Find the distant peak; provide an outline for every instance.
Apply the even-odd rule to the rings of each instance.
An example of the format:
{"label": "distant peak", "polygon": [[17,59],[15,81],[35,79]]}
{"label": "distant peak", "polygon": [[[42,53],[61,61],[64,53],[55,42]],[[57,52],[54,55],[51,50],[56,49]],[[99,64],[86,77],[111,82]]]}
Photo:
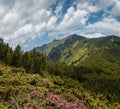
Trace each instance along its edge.
{"label": "distant peak", "polygon": [[72,39],[77,38],[86,38],[83,36],[75,34],[72,34],[66,37],[67,38],[74,38]]}
{"label": "distant peak", "polygon": [[58,39],[54,39],[53,42],[60,41]]}

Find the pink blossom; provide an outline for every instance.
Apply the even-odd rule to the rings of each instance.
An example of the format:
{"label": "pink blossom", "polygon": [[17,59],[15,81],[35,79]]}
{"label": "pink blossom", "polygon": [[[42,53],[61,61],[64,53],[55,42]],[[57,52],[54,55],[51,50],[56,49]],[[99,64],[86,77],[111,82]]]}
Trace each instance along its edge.
{"label": "pink blossom", "polygon": [[28,101],[27,106],[30,106],[32,104],[29,102]]}
{"label": "pink blossom", "polygon": [[63,100],[64,103],[68,103],[68,101],[67,100]]}
{"label": "pink blossom", "polygon": [[44,106],[46,104],[46,100],[44,100],[43,103]]}
{"label": "pink blossom", "polygon": [[50,96],[51,100],[55,102],[59,97],[58,95],[51,94]]}
{"label": "pink blossom", "polygon": [[33,107],[34,109],[38,109],[38,105],[36,103]]}
{"label": "pink blossom", "polygon": [[60,97],[58,95],[54,95],[54,98],[57,99]]}
{"label": "pink blossom", "polygon": [[52,104],[55,104],[55,100],[52,100]]}
{"label": "pink blossom", "polygon": [[77,107],[77,104],[72,104],[72,107]]}
{"label": "pink blossom", "polygon": [[40,92],[39,91],[35,89],[34,91],[33,89],[33,94],[36,95]]}
{"label": "pink blossom", "polygon": [[69,109],[70,107],[69,103],[66,103],[66,109]]}
{"label": "pink blossom", "polygon": [[60,108],[64,106],[64,103],[59,103],[57,107]]}

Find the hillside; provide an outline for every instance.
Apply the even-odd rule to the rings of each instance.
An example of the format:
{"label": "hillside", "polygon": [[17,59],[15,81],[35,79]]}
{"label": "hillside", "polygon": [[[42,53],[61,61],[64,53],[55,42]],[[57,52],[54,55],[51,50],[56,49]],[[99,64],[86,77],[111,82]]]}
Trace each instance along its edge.
{"label": "hillside", "polygon": [[[28,52],[22,52],[19,44],[13,51],[1,38],[0,43],[0,100],[0,108],[3,109],[42,109],[50,109],[48,108],[57,109],[114,109],[119,109],[120,107],[120,79],[120,74],[119,55],[115,63],[109,60],[111,55],[100,58],[101,55],[97,56],[98,55],[93,55],[94,57],[87,62],[88,58],[82,62],[76,65],[69,65],[65,63],[57,62],[53,62],[47,61],[44,55],[38,52],[34,49]],[[87,43],[88,39],[81,36],[76,36],[72,35],[71,38],[68,37],[64,39],[65,44],[63,44],[62,49],[60,45],[60,50],[64,50],[66,46],[68,47],[77,41]],[[101,40],[97,42],[96,41],[91,39],[91,43],[96,42],[96,48],[97,46],[101,46],[101,42],[103,43],[102,46],[107,43],[111,49],[114,45],[114,44],[111,44],[111,37],[106,37],[106,40],[103,41],[104,38],[98,39]],[[119,45],[119,38],[112,36],[112,40],[115,44],[115,47]],[[119,52],[119,48],[117,49],[112,49],[117,56]],[[114,38],[118,38],[117,40],[113,39]],[[93,47],[94,48],[95,44]],[[111,58],[113,61],[112,57]]]}
{"label": "hillside", "polygon": [[[64,62],[69,65],[74,65],[88,67],[101,69],[108,74],[113,74],[120,75],[120,37],[115,36],[113,35],[104,37],[96,38],[86,38],[82,36],[76,35],[72,35],[65,38],[64,39],[64,43],[59,45],[54,46],[51,50],[48,55],[46,54],[47,55],[47,59],[51,61],[55,61]],[[45,53],[46,49],[45,49],[42,51],[41,52]],[[49,49],[49,43],[47,46],[48,46],[47,49]],[[61,40],[58,40],[58,42],[61,42]],[[50,44],[51,45],[54,43],[52,42]]]}
{"label": "hillside", "polygon": [[[41,76],[37,74],[29,74],[25,73],[25,70],[21,68],[7,67],[3,64],[0,64],[0,109],[13,109],[17,108],[24,109],[44,109],[55,108],[53,109],[66,108],[67,109],[71,107],[75,108],[88,109],[85,100],[84,101],[78,97],[76,97],[76,94],[72,94],[73,92],[72,88],[68,89],[64,87],[67,87],[67,83],[62,86],[57,85],[58,83],[65,82],[64,79],[62,79],[58,76],[49,75],[46,71],[46,74],[44,71],[44,77]],[[78,82],[69,78],[68,77],[67,81],[72,81],[78,86],[83,87]],[[83,95],[84,96],[85,92]],[[71,89],[71,93],[70,91]]]}
{"label": "hillside", "polygon": [[[99,93],[97,94],[88,90],[84,88],[84,84],[78,81],[68,77],[63,77],[52,75],[47,72],[44,72],[42,76],[38,74],[27,74],[23,68],[18,68],[5,66],[5,64],[0,64],[0,109],[13,109],[17,108],[24,109],[50,109],[48,108],[58,109],[100,109],[98,108],[107,109],[113,108],[116,109],[120,107],[119,102],[111,101],[114,97],[106,95]],[[107,96],[110,98],[108,100]]]}
{"label": "hillside", "polygon": [[74,35],[76,34],[68,36],[68,37],[61,40],[54,41],[41,47],[37,47],[37,49],[36,50],[45,54],[46,55],[48,60],[55,61],[66,62],[68,64],[73,64],[77,65],[81,63],[83,64],[87,62],[92,62],[101,58],[106,60],[110,62],[120,64],[120,37],[114,36],[109,36],[98,38],[87,38],[77,35]]}
{"label": "hillside", "polygon": [[[43,53],[47,56],[48,60],[57,61],[58,61],[61,55],[62,55],[62,51],[66,48],[69,47],[69,46],[77,41],[82,40],[86,39],[85,38],[81,36],[73,34],[74,35],[71,35],[63,39],[59,40],[55,40],[52,42],[44,45],[40,47],[36,47],[36,49],[38,52],[42,52]],[[52,55],[53,54],[55,55]]]}

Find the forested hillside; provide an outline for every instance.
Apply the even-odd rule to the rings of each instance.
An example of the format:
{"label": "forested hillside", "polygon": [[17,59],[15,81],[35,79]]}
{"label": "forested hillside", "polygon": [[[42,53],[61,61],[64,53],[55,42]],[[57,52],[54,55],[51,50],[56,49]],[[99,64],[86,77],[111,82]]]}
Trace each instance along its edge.
{"label": "forested hillside", "polygon": [[[69,65],[65,63],[59,62],[51,62],[47,61],[45,56],[34,49],[29,52],[25,52],[21,51],[21,47],[17,46],[13,51],[1,38],[0,43],[0,108],[12,109],[16,108],[31,109],[29,108],[36,109],[47,109],[51,108],[56,109],[120,109],[120,103],[120,68],[118,59],[120,58],[118,55],[119,54],[119,41],[114,39],[115,46],[109,44],[109,51],[113,47],[117,47],[118,49],[112,49],[115,50],[117,60],[113,62],[109,60],[111,57],[105,56],[108,58],[98,58],[97,55],[91,55],[91,60],[93,59],[95,60],[91,62],[90,60],[88,62],[80,63],[75,66],[73,64]],[[86,38],[81,37],[82,42]],[[98,42],[95,41],[97,47],[97,43],[100,46]],[[91,40],[91,44],[92,42],[94,40]],[[108,42],[109,43],[108,39],[106,39]],[[106,46],[106,41],[105,44]]]}

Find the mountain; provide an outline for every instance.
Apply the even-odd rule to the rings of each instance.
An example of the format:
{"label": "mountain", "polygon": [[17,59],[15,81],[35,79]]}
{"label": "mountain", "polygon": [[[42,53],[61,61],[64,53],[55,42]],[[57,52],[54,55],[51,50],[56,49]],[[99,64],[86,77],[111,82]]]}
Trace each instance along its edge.
{"label": "mountain", "polygon": [[82,41],[80,40],[84,41],[86,38],[85,37],[73,34],[74,35],[71,35],[67,37],[60,40],[55,40],[52,42],[48,44],[46,44],[40,47],[36,47],[36,49],[39,53],[40,52],[44,53],[47,57],[48,60],[55,61],[59,61],[62,55],[64,50],[69,47],[77,41]]}
{"label": "mountain", "polygon": [[[64,47],[68,47],[66,46],[71,44],[70,43],[72,43],[76,41],[76,40],[80,40],[81,38],[85,38],[83,37],[78,35],[72,34],[74,35],[71,35],[67,37],[60,40],[53,40],[53,42],[46,44],[44,44],[44,45],[40,47],[36,47],[36,50],[39,52],[41,52],[47,55],[47,57],[52,50],[53,52],[52,48],[53,49],[57,47],[61,47],[61,45],[64,45]],[[70,41],[71,42],[69,42],[69,41]]]}
{"label": "mountain", "polygon": [[[40,53],[38,53],[35,49],[29,52],[22,52],[19,44],[13,51],[1,38],[0,43],[0,102],[0,109],[24,109],[22,108],[29,109],[39,109],[37,108],[45,109],[52,108],[56,109],[58,108],[75,109],[73,108],[82,109],[119,109],[120,105],[120,74],[120,51],[119,49],[120,43],[119,37],[113,36],[91,39],[89,39],[82,36],[76,35],[72,35],[68,37],[61,40],[55,40],[51,44],[51,51],[47,45],[43,46],[42,51],[46,46],[49,51],[47,56],[49,56],[51,52],[51,57],[54,53],[59,52],[58,58],[52,58],[56,61],[66,61],[63,63],[59,62],[53,62],[47,61],[44,55]],[[73,58],[74,60],[78,57],[75,57],[76,56],[80,57],[82,53],[81,59],[73,63]],[[64,56],[71,51],[71,55],[68,58],[69,60]],[[67,65],[66,62],[72,62],[67,64],[73,64],[75,65]]]}
{"label": "mountain", "polygon": [[47,56],[47,59],[51,61],[55,61],[66,62],[68,64],[73,64],[77,65],[82,63],[83,64],[92,63],[94,61],[101,60],[105,60],[114,63],[120,64],[120,37],[115,36],[113,35],[104,37],[96,38],[88,38],[78,35],[74,34],[60,40],[55,40],[52,42],[48,44],[44,45],[40,47],[37,47],[36,50],[43,53]]}

